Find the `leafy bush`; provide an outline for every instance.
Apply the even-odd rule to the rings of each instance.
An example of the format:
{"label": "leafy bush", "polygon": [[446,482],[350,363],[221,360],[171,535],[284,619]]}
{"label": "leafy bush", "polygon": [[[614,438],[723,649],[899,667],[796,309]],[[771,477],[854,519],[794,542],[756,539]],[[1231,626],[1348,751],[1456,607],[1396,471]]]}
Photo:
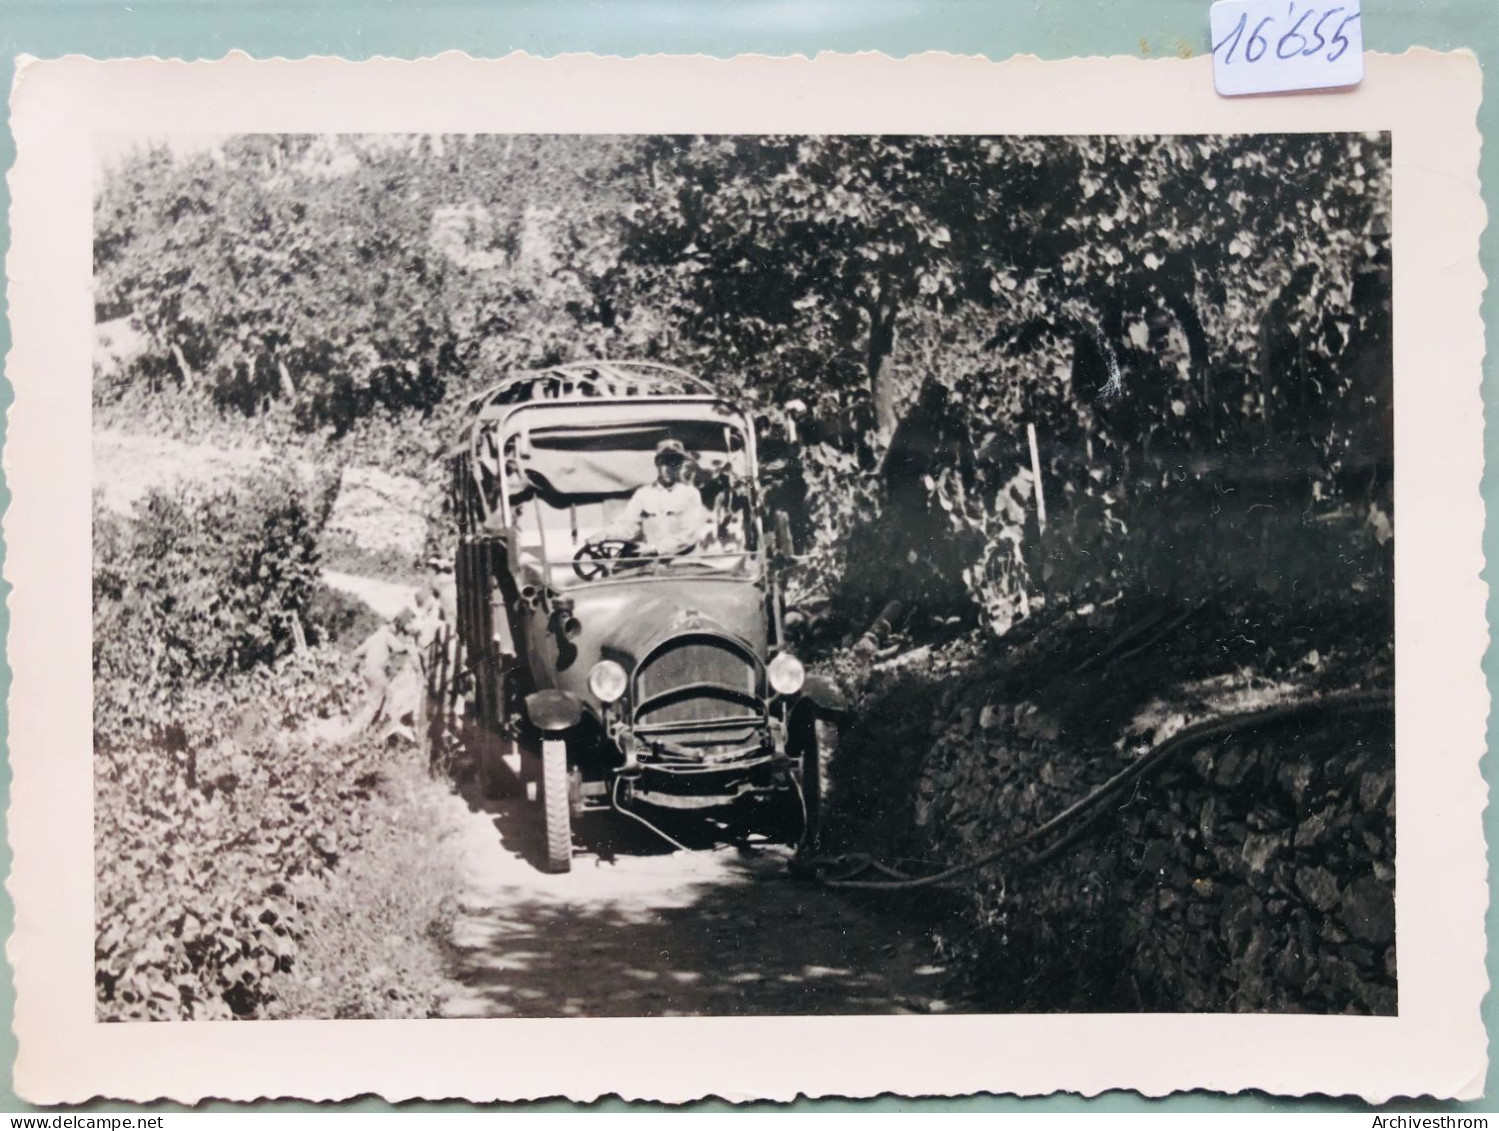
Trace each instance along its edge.
{"label": "leafy bush", "polygon": [[107,742],[173,722],[173,707],[185,688],[270,662],[288,653],[319,577],[317,542],[333,501],[337,482],[310,485],[288,473],[263,473],[250,478],[242,488],[200,496],[185,488],[148,494],[130,520],[111,515],[96,503],[93,582],[96,736]]}
{"label": "leafy bush", "polygon": [[325,585],[319,585],[314,591],[307,607],[309,621],[314,625],[317,642],[344,648],[352,648],[369,636],[382,622],[382,618],[364,602],[353,596]]}
{"label": "leafy bush", "polygon": [[[428,881],[423,900],[396,899],[381,887],[409,872],[408,860],[436,855],[439,828],[410,799],[421,788],[441,793],[408,754],[367,743],[330,744],[316,739],[320,723],[353,705],[357,683],[336,651],[320,650],[294,656],[184,697],[184,726],[164,742],[105,752],[96,758],[96,1001],[100,1020],[258,1018],[320,1011],[315,1002],[348,991],[373,971],[352,969],[347,956],[382,940],[415,964],[446,889]],[[377,987],[363,986],[364,1016],[425,1015],[432,1006],[424,992],[436,983],[436,960],[429,957],[427,982],[390,977]]]}
{"label": "leafy bush", "polygon": [[[315,637],[358,631],[361,614],[319,591],[316,543],[332,501],[331,488],[282,475],[263,475],[236,490],[200,496],[186,491],[151,494],[128,520],[95,508],[94,584],[96,1011],[103,1020],[250,1018],[285,1015],[287,993],[300,1008],[317,1009],[307,989],[372,921],[349,912],[349,907],[383,908],[379,937],[400,937],[419,951],[437,908],[428,902],[398,899],[408,918],[396,925],[380,885],[401,873],[387,858],[406,859],[412,842],[395,843],[390,827],[437,840],[434,822],[412,829],[410,796],[425,780],[425,768],[368,741],[330,742],[364,688],[336,647],[294,648],[297,621]],[[365,997],[371,1015],[411,1015],[431,1008],[425,988],[435,977]],[[368,846],[380,860],[360,860],[351,879],[335,874]]]}
{"label": "leafy bush", "polygon": [[205,1018],[258,1015],[268,998],[267,979],[292,967],[298,923],[308,896],[298,885],[321,874],[344,854],[363,831],[360,800],[368,800],[367,750],[329,751],[295,735],[309,722],[336,712],[353,697],[356,682],[335,653],[320,650],[180,692],[171,721],[130,737],[118,726],[116,742],[95,745],[96,965],[99,1013],[105,1019]]}

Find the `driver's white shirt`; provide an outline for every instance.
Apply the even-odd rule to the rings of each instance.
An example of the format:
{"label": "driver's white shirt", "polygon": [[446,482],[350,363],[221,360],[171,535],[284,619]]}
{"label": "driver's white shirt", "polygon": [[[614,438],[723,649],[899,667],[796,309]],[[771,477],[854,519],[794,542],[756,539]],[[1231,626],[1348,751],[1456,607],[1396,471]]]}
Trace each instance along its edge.
{"label": "driver's white shirt", "polygon": [[657,482],[637,488],[620,517],[610,524],[606,532],[607,536],[633,541],[642,540],[649,547],[659,551],[678,551],[698,542],[703,536],[710,516],[697,488],[685,482],[679,482],[668,488]]}

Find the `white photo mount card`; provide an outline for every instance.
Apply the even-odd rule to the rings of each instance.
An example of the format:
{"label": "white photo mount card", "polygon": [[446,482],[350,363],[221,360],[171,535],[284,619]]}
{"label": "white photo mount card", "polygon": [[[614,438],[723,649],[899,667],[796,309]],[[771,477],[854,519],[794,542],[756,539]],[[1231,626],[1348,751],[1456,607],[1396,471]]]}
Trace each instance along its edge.
{"label": "white photo mount card", "polygon": [[1225,96],[1351,87],[1363,80],[1362,14],[1359,0],[1216,0],[1209,11],[1215,88]]}
{"label": "white photo mount card", "polygon": [[1222,99],[1209,91],[1209,59],[711,58],[302,61],[22,60],[15,85],[7,541],[10,637],[16,1089],[28,1101],[297,1098],[658,1100],[1260,1090],[1278,1095],[1477,1097],[1485,1075],[1484,622],[1477,62],[1469,53],[1368,55],[1366,81],[1336,98]]}

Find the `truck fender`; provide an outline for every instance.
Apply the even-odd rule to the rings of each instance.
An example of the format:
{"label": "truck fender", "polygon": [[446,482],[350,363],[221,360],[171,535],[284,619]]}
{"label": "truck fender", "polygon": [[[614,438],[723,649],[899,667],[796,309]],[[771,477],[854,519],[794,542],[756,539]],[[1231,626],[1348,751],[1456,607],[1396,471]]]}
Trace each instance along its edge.
{"label": "truck fender", "polygon": [[561,690],[542,690],[526,696],[524,700],[527,714],[532,724],[545,733],[554,734],[569,730],[581,721],[583,713],[583,704],[579,697]]}
{"label": "truck fender", "polygon": [[847,709],[846,700],[839,686],[830,677],[808,674],[802,688],[801,698],[797,705],[798,710],[806,704],[815,707],[818,712],[836,716],[845,713]]}

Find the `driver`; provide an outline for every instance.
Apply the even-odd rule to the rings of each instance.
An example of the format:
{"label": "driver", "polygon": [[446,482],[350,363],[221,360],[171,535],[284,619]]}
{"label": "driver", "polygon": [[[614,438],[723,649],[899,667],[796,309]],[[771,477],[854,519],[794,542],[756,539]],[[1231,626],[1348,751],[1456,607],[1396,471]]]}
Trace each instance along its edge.
{"label": "driver", "polygon": [[702,544],[711,533],[712,515],[703,504],[699,489],[683,480],[684,467],[689,457],[684,445],[677,439],[667,439],[658,444],[654,459],[658,479],[637,489],[621,515],[605,529],[604,538],[632,542],[641,556],[681,554]]}

